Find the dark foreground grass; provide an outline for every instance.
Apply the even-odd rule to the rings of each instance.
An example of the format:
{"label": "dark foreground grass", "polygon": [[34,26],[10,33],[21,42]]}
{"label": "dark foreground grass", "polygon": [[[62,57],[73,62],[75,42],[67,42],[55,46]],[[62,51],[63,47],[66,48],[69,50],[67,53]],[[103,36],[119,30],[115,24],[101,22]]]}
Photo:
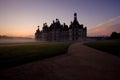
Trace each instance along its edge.
{"label": "dark foreground grass", "polygon": [[99,41],[91,42],[83,43],[86,45],[93,48],[106,52],[110,53],[117,56],[120,56],[120,40],[105,40],[103,41]]}
{"label": "dark foreground grass", "polygon": [[44,59],[58,55],[62,54],[67,53],[68,48],[70,44],[71,43],[40,43],[42,44],[38,43],[28,43],[30,44],[26,43],[28,44],[7,44],[9,45],[5,44],[6,45],[2,44],[0,47],[0,68],[5,68],[19,65],[34,61]]}

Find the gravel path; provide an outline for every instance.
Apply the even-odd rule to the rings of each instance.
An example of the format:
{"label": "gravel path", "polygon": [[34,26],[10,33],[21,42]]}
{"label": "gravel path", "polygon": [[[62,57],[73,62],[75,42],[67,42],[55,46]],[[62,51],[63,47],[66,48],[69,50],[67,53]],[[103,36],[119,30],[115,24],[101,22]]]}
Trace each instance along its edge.
{"label": "gravel path", "polygon": [[116,56],[114,56],[110,54],[105,53],[83,45],[80,43],[76,43],[71,45],[68,51],[68,54],[63,55],[47,59],[39,61],[38,61],[12,68],[4,70],[0,70],[0,80],[120,80],[120,58]]}

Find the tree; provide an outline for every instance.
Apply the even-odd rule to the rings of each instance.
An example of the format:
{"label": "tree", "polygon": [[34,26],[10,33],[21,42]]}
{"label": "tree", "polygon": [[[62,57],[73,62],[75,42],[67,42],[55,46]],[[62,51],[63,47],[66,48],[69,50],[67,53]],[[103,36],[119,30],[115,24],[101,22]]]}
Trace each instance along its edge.
{"label": "tree", "polygon": [[110,37],[110,39],[120,39],[120,33],[114,32],[113,31]]}

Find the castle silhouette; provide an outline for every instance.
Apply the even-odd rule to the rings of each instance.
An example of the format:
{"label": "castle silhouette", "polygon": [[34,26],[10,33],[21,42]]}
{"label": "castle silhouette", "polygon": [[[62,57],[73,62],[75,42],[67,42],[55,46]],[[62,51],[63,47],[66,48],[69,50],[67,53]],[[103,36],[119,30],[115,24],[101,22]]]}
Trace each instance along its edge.
{"label": "castle silhouette", "polygon": [[45,23],[44,22],[43,27],[41,31],[39,29],[39,25],[38,28],[35,33],[35,39],[37,40],[52,41],[75,41],[84,40],[86,38],[87,34],[87,27],[84,27],[83,24],[79,24],[78,20],[77,19],[77,13],[74,13],[74,18],[73,23],[71,20],[71,24],[69,26],[64,23],[65,24],[61,25],[59,19],[56,19],[56,21],[52,21],[54,22],[48,27],[47,23]]}

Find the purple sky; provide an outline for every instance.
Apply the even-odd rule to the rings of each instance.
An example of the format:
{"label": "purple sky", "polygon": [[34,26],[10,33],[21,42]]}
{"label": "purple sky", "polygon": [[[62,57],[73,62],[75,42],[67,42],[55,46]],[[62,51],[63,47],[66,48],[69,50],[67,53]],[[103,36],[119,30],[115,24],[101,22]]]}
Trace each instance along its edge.
{"label": "purple sky", "polygon": [[92,28],[99,24],[103,23],[108,20],[116,17],[120,16],[120,0],[0,0],[0,35],[20,36],[30,36],[34,35],[36,29],[39,24],[42,29],[43,22],[47,22],[49,26],[51,22],[57,18],[61,21],[61,25],[64,22],[69,25],[72,20],[73,20],[73,16],[74,12],[77,12],[78,16],[78,20],[80,24],[84,24],[88,28]]}

